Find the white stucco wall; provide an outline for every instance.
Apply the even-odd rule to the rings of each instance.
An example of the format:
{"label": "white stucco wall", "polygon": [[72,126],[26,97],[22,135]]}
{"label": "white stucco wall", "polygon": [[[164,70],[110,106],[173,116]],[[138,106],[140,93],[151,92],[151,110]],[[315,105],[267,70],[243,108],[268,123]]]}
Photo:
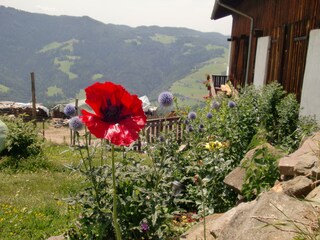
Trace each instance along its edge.
{"label": "white stucco wall", "polygon": [[265,85],[267,76],[268,61],[269,57],[270,40],[270,36],[264,36],[266,37],[262,37],[258,38],[256,54],[255,66],[254,73],[254,78],[253,83],[256,87],[260,87],[264,85]]}
{"label": "white stucco wall", "polygon": [[319,123],[320,121],[320,29],[315,29],[310,32],[308,48],[303,84],[302,88],[301,101],[301,106],[300,115],[311,115],[316,117]]}

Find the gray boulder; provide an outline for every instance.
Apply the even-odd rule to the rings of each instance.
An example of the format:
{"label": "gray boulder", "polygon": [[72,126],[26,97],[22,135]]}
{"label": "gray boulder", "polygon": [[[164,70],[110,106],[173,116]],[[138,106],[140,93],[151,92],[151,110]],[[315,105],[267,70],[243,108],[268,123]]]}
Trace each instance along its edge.
{"label": "gray boulder", "polygon": [[281,186],[283,190],[284,193],[290,196],[298,198],[303,198],[305,197],[312,191],[313,187],[313,181],[304,176],[298,176],[293,179],[283,182],[281,182]]}
{"label": "gray boulder", "polygon": [[[291,240],[297,235],[298,227],[304,231],[308,231],[310,224],[316,221],[316,216],[313,214],[314,208],[309,202],[296,199],[287,195],[282,192],[275,192],[271,190],[260,195],[256,200],[238,205],[214,220],[207,223],[207,230],[211,234],[206,238],[209,240],[213,239],[222,240],[278,240]],[[180,239],[184,239],[188,240],[195,239],[203,239],[203,232],[198,232],[192,231],[188,234],[184,234]],[[198,229],[203,229],[203,224],[202,222],[198,224]],[[197,225],[193,227],[196,229]],[[292,223],[296,220],[295,224]]]}
{"label": "gray boulder", "polygon": [[308,176],[312,174],[312,169],[320,166],[319,151],[320,136],[320,132],[318,132],[313,135],[309,137],[303,142],[298,150],[291,154],[280,159],[279,164],[279,170],[281,175],[285,176],[292,176],[303,175]]}
{"label": "gray boulder", "polygon": [[253,159],[253,158],[256,151],[263,148],[267,148],[269,153],[275,156],[280,158],[284,156],[285,154],[284,152],[274,147],[268,143],[265,143],[247,152],[243,159],[241,160],[240,164],[241,165],[237,167],[226,176],[224,180],[224,183],[238,193],[241,194],[242,188],[245,178],[246,171],[244,167],[241,166],[246,165]]}

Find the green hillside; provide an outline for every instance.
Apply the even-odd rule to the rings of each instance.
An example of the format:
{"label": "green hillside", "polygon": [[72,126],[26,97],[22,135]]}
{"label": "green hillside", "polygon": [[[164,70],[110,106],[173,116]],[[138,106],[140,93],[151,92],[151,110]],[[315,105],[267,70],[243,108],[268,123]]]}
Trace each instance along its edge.
{"label": "green hillside", "polygon": [[182,107],[188,106],[192,107],[193,106],[198,105],[204,102],[204,96],[208,96],[208,91],[206,87],[205,87],[203,83],[206,79],[206,74],[225,75],[226,73],[227,63],[228,49],[224,48],[223,47],[224,53],[222,57],[214,58],[207,61],[194,69],[192,73],[181,79],[177,81],[170,87],[170,91],[177,97],[178,101],[178,105]]}
{"label": "green hillside", "polygon": [[[31,101],[30,72],[35,72],[36,82],[36,96],[38,102],[49,103],[67,101],[79,95],[83,95],[84,88],[96,81],[111,81],[122,85],[131,92],[140,96],[147,95],[151,101],[156,99],[159,93],[164,90],[168,90],[177,80],[182,79],[218,58],[224,57],[225,50],[228,46],[227,37],[218,33],[206,33],[184,28],[159,27],[155,26],[148,27],[144,26],[133,28],[121,25],[105,24],[87,17],[51,16],[26,12],[0,6],[0,101],[7,100],[23,102]],[[197,78],[202,79],[201,72]]]}

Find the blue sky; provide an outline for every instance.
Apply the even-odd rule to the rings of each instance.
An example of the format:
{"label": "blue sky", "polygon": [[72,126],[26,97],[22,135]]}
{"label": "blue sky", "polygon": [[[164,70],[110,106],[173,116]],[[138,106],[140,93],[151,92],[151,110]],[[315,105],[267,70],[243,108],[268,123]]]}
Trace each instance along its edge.
{"label": "blue sky", "polygon": [[0,0],[0,5],[37,13],[43,13],[51,15],[87,16],[105,23],[121,24],[133,27],[144,25],[149,26],[151,25],[177,27],[184,27],[205,32],[219,32],[226,35],[230,35],[231,29],[231,17],[223,18],[215,21],[210,19],[211,14],[214,3],[214,0],[89,0]]}

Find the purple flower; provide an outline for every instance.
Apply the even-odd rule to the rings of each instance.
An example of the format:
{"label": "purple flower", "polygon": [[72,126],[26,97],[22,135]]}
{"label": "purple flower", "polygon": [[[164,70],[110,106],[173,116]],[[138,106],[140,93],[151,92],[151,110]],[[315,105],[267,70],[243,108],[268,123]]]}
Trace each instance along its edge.
{"label": "purple flower", "polygon": [[142,231],[146,232],[147,231],[149,230],[149,226],[148,226],[147,222],[142,222],[140,226]]}
{"label": "purple flower", "polygon": [[74,116],[76,117],[72,117],[69,122],[69,126],[71,130],[72,129],[74,131],[80,131],[83,127],[84,126],[82,121],[81,120],[78,116]]}
{"label": "purple flower", "polygon": [[199,130],[201,133],[204,129],[204,126],[205,125],[201,124],[199,126]]}
{"label": "purple flower", "polygon": [[159,138],[160,143],[161,142],[165,142],[165,137],[161,135]]}
{"label": "purple flower", "polygon": [[187,129],[189,132],[193,132],[193,130],[194,130],[192,125],[189,125]]}
{"label": "purple flower", "polygon": [[197,118],[197,114],[194,112],[189,112],[188,117],[189,119],[193,120]]}
{"label": "purple flower", "polygon": [[212,113],[208,113],[207,115],[207,119],[211,119],[213,117]]}
{"label": "purple flower", "polygon": [[228,103],[228,107],[231,108],[232,108],[236,107],[236,103],[232,101],[229,101]]}
{"label": "purple flower", "polygon": [[158,97],[158,101],[160,105],[160,106],[164,107],[168,107],[172,106],[173,102],[173,94],[170,92],[162,92]]}
{"label": "purple flower", "polygon": [[216,101],[213,101],[211,105],[212,108],[218,110],[220,107],[220,103]]}
{"label": "purple flower", "polygon": [[69,104],[65,106],[64,110],[64,114],[70,117],[75,116],[76,114],[76,110],[75,106],[71,105],[73,104]]}

